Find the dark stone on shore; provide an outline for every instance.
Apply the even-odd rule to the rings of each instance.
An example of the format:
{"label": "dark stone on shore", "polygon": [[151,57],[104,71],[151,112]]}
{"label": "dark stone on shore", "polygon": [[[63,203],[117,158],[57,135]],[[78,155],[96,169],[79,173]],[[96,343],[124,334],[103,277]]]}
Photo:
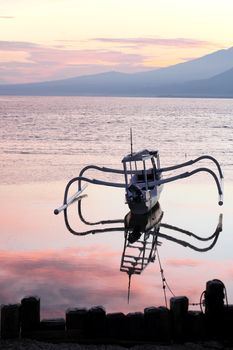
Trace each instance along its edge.
{"label": "dark stone on shore", "polygon": [[119,339],[123,339],[127,337],[127,330],[126,325],[127,327],[126,317],[124,313],[118,312],[116,313],[111,313],[107,314],[106,319],[107,317],[107,336],[111,338]]}
{"label": "dark stone on shore", "polygon": [[205,308],[206,324],[207,338],[216,340],[219,339],[223,339],[225,331],[226,326],[224,320],[225,316],[224,307],[224,295],[225,287],[222,281],[216,279],[206,282],[206,290],[204,294],[205,296]]}
{"label": "dark stone on shore", "polygon": [[171,338],[172,323],[171,322],[171,314],[170,310],[166,307],[160,306],[159,309],[159,314],[158,333],[159,333],[158,340],[161,341],[170,342]]}
{"label": "dark stone on shore", "polygon": [[173,338],[176,341],[180,342],[184,342],[186,338],[186,328],[188,311],[189,301],[187,297],[185,296],[180,296],[178,297],[172,297],[170,300],[170,308],[172,320]]}
{"label": "dark stone on shore", "polygon": [[84,333],[85,332],[87,328],[88,316],[88,312],[86,308],[68,308],[66,312],[66,329],[69,330],[79,330],[83,332]]}
{"label": "dark stone on shore", "polygon": [[217,315],[222,314],[224,306],[224,291],[225,287],[222,281],[221,281],[217,279],[212,279],[214,280],[208,281],[206,284],[205,299],[205,311],[206,315]]}
{"label": "dark stone on shore", "polygon": [[224,334],[224,339],[229,339],[229,341],[233,343],[233,305],[226,305],[224,308],[224,316],[225,314],[224,323],[224,331],[223,336]]}
{"label": "dark stone on shore", "polygon": [[40,323],[40,330],[53,331],[61,331],[65,330],[65,319],[61,318],[57,318],[55,319],[43,319]]}
{"label": "dark stone on shore", "polygon": [[145,338],[149,340],[164,341],[170,341],[171,333],[171,318],[170,313],[168,309],[164,307],[149,307],[144,309],[144,315]]}
{"label": "dark stone on shore", "polygon": [[19,304],[8,304],[10,305],[5,305],[1,306],[1,338],[4,339],[10,339],[17,338],[19,337],[20,329],[20,309],[21,305]]}
{"label": "dark stone on shore", "polygon": [[187,318],[186,317],[187,322],[185,326],[185,330],[186,338],[190,341],[200,341],[205,339],[206,330],[205,327],[205,320],[204,315],[202,312],[198,311],[188,311]]}
{"label": "dark stone on shore", "polygon": [[140,340],[142,340],[144,337],[144,314],[141,312],[136,312],[134,313],[129,313],[126,315],[127,323],[127,334],[129,339]]}
{"label": "dark stone on shore", "polygon": [[88,316],[87,314],[88,320],[87,318],[88,323],[87,325],[86,332],[85,332],[88,337],[101,337],[105,336],[106,332],[106,312],[103,306],[95,306],[88,310]]}
{"label": "dark stone on shore", "polygon": [[40,298],[39,298],[35,296],[30,296],[32,297],[26,297],[21,300],[21,334],[22,336],[26,336],[27,332],[38,330],[40,325]]}
{"label": "dark stone on shore", "polygon": [[227,301],[224,283],[218,280],[212,280],[207,283],[207,290],[201,294],[205,296],[204,303],[205,313],[198,311],[188,311],[189,302],[187,297],[183,296],[170,298],[170,310],[165,307],[151,307],[145,308],[144,313],[140,312],[128,313],[126,316],[123,312],[110,313],[106,315],[105,309],[101,306],[95,306],[88,310],[84,308],[67,309],[66,314],[66,319],[61,318],[57,319],[47,319],[40,321],[40,299],[36,297],[27,297],[22,299],[21,304],[13,304],[1,306],[1,338],[6,339],[17,338],[15,339],[28,338],[49,341],[65,342],[67,341],[88,344],[94,343],[97,344],[123,344],[128,347],[134,344],[145,344],[149,342],[154,344],[163,343],[169,344],[174,343],[217,341],[228,346],[233,343],[233,334],[232,330],[233,320],[233,305],[224,305],[224,298]]}

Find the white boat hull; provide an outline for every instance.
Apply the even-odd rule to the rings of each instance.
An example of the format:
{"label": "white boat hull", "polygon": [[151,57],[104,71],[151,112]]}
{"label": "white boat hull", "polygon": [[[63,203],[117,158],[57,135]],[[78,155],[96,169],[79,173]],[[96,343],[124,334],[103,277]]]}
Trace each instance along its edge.
{"label": "white boat hull", "polygon": [[143,197],[140,201],[136,201],[132,200],[126,202],[128,202],[128,205],[132,213],[137,214],[144,214],[149,212],[157,203],[159,199],[163,186],[161,185],[152,190],[145,191],[144,194],[144,199]]}

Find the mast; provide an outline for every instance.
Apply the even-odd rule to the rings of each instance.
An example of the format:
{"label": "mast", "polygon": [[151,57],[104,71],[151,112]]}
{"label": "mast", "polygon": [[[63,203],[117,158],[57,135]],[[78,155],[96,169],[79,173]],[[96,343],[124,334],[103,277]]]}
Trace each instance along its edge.
{"label": "mast", "polygon": [[132,133],[132,128],[130,128],[130,136],[131,150],[131,157],[133,153],[133,146]]}
{"label": "mast", "polygon": [[130,270],[128,273],[129,280],[128,283],[128,296],[127,297],[128,303],[129,305],[130,298],[130,294],[131,280],[132,274]]}

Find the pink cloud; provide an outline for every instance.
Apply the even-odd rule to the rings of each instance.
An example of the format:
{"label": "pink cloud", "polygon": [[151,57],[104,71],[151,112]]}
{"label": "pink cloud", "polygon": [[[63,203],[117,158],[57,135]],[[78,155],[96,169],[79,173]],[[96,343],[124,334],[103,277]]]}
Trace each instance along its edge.
{"label": "pink cloud", "polygon": [[155,45],[160,46],[166,46],[183,48],[210,47],[220,47],[217,44],[209,41],[205,41],[196,39],[182,38],[127,38],[107,38],[101,37],[103,38],[95,38],[92,40],[97,41],[98,41],[106,43],[110,43],[127,44],[141,46]]}
{"label": "pink cloud", "polygon": [[82,75],[100,73],[111,70],[115,70],[131,72],[140,71],[146,69],[147,71],[150,67],[145,68],[143,64],[144,58],[141,54],[126,53],[114,50],[82,50],[66,49],[62,47],[47,47],[28,42],[0,41],[0,51],[11,52],[23,52],[27,53],[27,62],[17,59],[17,55],[15,54],[14,62],[6,59],[0,63],[0,75],[3,83],[19,83],[26,82],[50,80],[67,78]]}
{"label": "pink cloud", "polygon": [[15,51],[22,50],[35,49],[41,47],[38,45],[30,42],[12,41],[0,41],[0,51]]}
{"label": "pink cloud", "polygon": [[16,17],[13,16],[0,16],[0,19],[12,19]]}
{"label": "pink cloud", "polygon": [[166,264],[174,267],[197,267],[201,265],[202,265],[203,262],[199,260],[189,259],[168,259],[166,262]]}
{"label": "pink cloud", "polygon": [[[105,44],[115,44],[122,46],[115,49],[99,49],[91,50],[73,49],[66,44],[70,42],[65,41],[66,46],[59,45],[53,47],[49,47],[30,42],[14,41],[0,41],[0,52],[3,51],[5,59],[0,60],[0,71],[1,83],[18,83],[42,81],[60,79],[84,75],[102,73],[111,70],[115,70],[123,72],[131,73],[159,68],[151,65],[145,66],[145,60],[153,59],[139,50],[145,46],[160,46],[186,48],[217,47],[217,44],[211,42],[185,38],[106,38],[95,38],[91,40]],[[138,48],[137,53],[124,52],[129,47]],[[7,52],[12,52],[16,55],[9,55],[9,60],[7,57]]]}
{"label": "pink cloud", "polygon": [[[36,251],[16,253],[0,251],[0,261],[2,273],[0,277],[1,286],[0,297],[1,303],[7,303],[18,302],[24,295],[38,295],[41,297],[43,313],[45,314],[60,315],[65,312],[66,308],[78,305],[88,307],[99,304],[103,304],[108,310],[124,309],[124,305],[126,300],[127,284],[127,276],[123,273],[119,272],[119,254],[106,248],[99,250],[92,246],[86,248],[82,256],[83,250],[75,249],[65,249],[61,251],[49,250],[41,252]],[[134,285],[133,292],[135,300],[143,299],[143,289],[137,281],[134,281]],[[115,261],[117,256],[117,264]]]}

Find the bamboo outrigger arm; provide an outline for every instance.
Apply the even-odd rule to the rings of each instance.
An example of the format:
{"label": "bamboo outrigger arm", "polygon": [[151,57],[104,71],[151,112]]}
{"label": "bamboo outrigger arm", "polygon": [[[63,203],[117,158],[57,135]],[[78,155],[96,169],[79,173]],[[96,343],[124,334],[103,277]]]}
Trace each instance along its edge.
{"label": "bamboo outrigger arm", "polygon": [[224,177],[219,163],[214,157],[207,155],[203,155],[193,160],[189,160],[189,161],[172,166],[162,168],[158,169],[158,172],[164,172],[178,169],[184,167],[192,165],[195,163],[204,159],[206,159],[210,160],[216,164],[219,173],[220,179],[223,179]]}
{"label": "bamboo outrigger arm", "polygon": [[120,223],[124,224],[124,220],[122,219],[117,219],[101,220],[94,222],[87,221],[84,217],[82,213],[82,202],[80,199],[78,202],[78,214],[81,221],[86,225],[94,226],[97,225],[106,225]]}
{"label": "bamboo outrigger arm", "polygon": [[157,181],[157,185],[159,186],[159,185],[175,181],[181,179],[189,177],[199,172],[206,172],[212,175],[214,179],[217,186],[218,193],[219,195],[219,199],[218,203],[220,206],[223,205],[223,195],[222,184],[219,180],[215,173],[211,169],[203,167],[202,168],[198,168],[194,170],[189,172],[185,172],[171,177],[162,179]]}
{"label": "bamboo outrigger arm", "polygon": [[[70,205],[76,201],[82,202],[81,201],[81,199],[85,196],[81,196],[82,192],[86,189],[87,185],[86,183],[82,188],[81,188],[72,196],[68,199],[68,195],[70,187],[74,182],[78,181],[79,184],[83,181],[90,183],[107,186],[125,188],[125,184],[115,183],[108,182],[94,179],[90,179],[82,176],[78,176],[70,180],[66,186],[64,196],[63,205],[60,207],[54,210],[54,214],[58,214],[63,211],[64,212],[64,216],[65,224],[67,228],[72,234],[81,236],[91,234],[106,232],[112,232],[117,230],[120,231],[124,231],[124,227],[115,227],[99,229],[95,229],[82,232],[79,232],[75,230],[70,226],[67,213],[67,210]],[[106,221],[95,223],[96,224],[104,224],[108,223],[108,224],[113,223],[113,221],[109,219],[109,223],[106,219]],[[115,220],[114,222],[124,222],[121,220]]]}
{"label": "bamboo outrigger arm", "polygon": [[211,244],[207,247],[203,248],[196,247],[196,246],[189,243],[183,240],[178,239],[168,235],[164,234],[160,232],[157,235],[157,237],[161,238],[165,238],[165,239],[173,242],[196,251],[201,252],[205,252],[211,250],[215,245],[218,239],[220,232],[220,231],[214,235],[214,239]]}
{"label": "bamboo outrigger arm", "polygon": [[[219,197],[219,205],[223,205],[223,178],[224,178],[219,162],[213,157],[208,155],[204,155],[192,160],[183,163],[168,167],[161,168],[157,169],[157,173],[162,173],[167,171],[176,170],[188,166],[192,165],[202,160],[207,159],[212,161],[216,165],[219,175],[219,179],[216,175],[215,172],[208,168],[204,167],[199,168],[192,171],[179,174],[172,177],[160,180],[162,182],[158,182],[157,185],[174,181],[184,178],[188,177],[202,171],[210,173],[214,178],[218,189]],[[108,173],[125,174],[125,171],[120,169],[116,169],[105,167],[101,167],[93,165],[88,165],[82,169],[79,175],[81,178],[85,172],[90,169],[93,169]],[[104,183],[99,180],[93,180],[95,184],[104,185]],[[118,187],[115,183],[108,183],[106,186]],[[126,174],[134,174],[138,171],[132,171],[128,170]],[[82,179],[80,179],[78,185],[78,189],[81,190],[81,183]],[[124,185],[119,187],[125,187]]]}
{"label": "bamboo outrigger arm", "polygon": [[[54,214],[57,215],[62,211],[67,209],[69,205],[76,201],[87,186],[87,184],[85,184],[82,189],[81,187],[81,181],[83,181],[94,184],[108,186],[112,187],[125,188],[125,184],[121,183],[116,183],[110,182],[94,179],[90,179],[86,177],[82,177],[78,176],[70,180],[66,186],[64,196],[63,205],[58,208],[54,210]],[[70,186],[77,181],[78,181],[79,187],[78,191],[71,197],[68,200],[68,194]]]}
{"label": "bamboo outrigger arm", "polygon": [[[125,171],[122,169],[117,169],[105,167],[101,167],[94,165],[88,165],[81,170],[79,174],[79,177],[83,177],[83,174],[88,170],[92,169],[108,173],[122,174],[123,176],[125,173]],[[126,171],[127,174],[134,174],[138,172],[136,171],[132,171],[128,170],[130,171]],[[81,188],[81,183],[82,179],[80,179],[78,185],[79,191]],[[101,185],[102,184],[104,185],[103,183],[97,183]],[[125,187],[125,183],[124,186],[120,186],[123,187]],[[112,185],[114,186],[112,187],[118,187],[116,186]],[[112,186],[110,185],[106,185],[107,186]],[[100,180],[96,180],[94,181],[98,181]]]}
{"label": "bamboo outrigger arm", "polygon": [[67,214],[64,210],[65,224],[67,228],[73,235],[80,236],[85,236],[91,234],[96,234],[100,233],[113,232],[124,231],[124,227],[111,227],[99,229],[93,229],[85,231],[77,231],[73,229],[70,225],[68,221]]}
{"label": "bamboo outrigger arm", "polygon": [[215,245],[218,239],[220,232],[222,232],[222,222],[223,216],[221,213],[219,216],[219,220],[216,228],[213,234],[210,236],[206,238],[202,238],[188,231],[186,231],[177,227],[166,224],[161,223],[160,227],[168,228],[179,232],[187,234],[187,232],[188,232],[189,236],[191,236],[198,239],[199,240],[206,241],[212,239],[213,239],[212,243],[208,246],[204,248],[200,248],[187,242],[183,240],[178,239],[172,236],[158,232],[156,234],[157,237],[161,238],[165,238],[165,239],[186,247],[187,247],[199,252],[205,252],[212,249]]}
{"label": "bamboo outrigger arm", "polygon": [[[124,170],[105,167],[101,167],[94,165],[88,165],[81,170],[79,176],[74,178],[68,182],[65,191],[63,205],[53,211],[55,214],[59,214],[62,211],[67,209],[67,207],[79,199],[81,194],[87,186],[85,185],[82,189],[82,181],[93,184],[106,186],[119,188],[123,188],[127,189],[127,180],[125,183],[111,182],[95,179],[91,179],[83,175],[88,170],[92,169],[107,173],[112,173],[124,175],[126,180],[127,174],[136,174],[141,172],[136,169],[132,170],[133,169],[127,170],[124,166]],[[181,179],[191,176],[199,172],[207,172],[212,175],[216,183],[218,191],[219,197],[218,205],[223,205],[223,174],[220,166],[218,162],[213,156],[204,155],[192,160],[183,163],[168,167],[162,168],[157,168],[156,170],[157,174],[169,171],[174,170],[180,169],[184,167],[189,166],[202,160],[205,159],[211,160],[217,167],[219,175],[219,179],[214,171],[206,167],[201,167],[193,170],[189,172],[184,172],[171,177],[155,179],[150,184],[154,187],[158,186]],[[68,198],[68,192],[71,185],[77,181],[78,183],[78,190],[72,197]],[[148,188],[148,184],[146,182],[146,188]],[[152,154],[149,152],[150,156]]]}
{"label": "bamboo outrigger arm", "polygon": [[187,235],[201,241],[208,241],[212,239],[216,236],[216,234],[220,233],[222,230],[222,228],[223,214],[220,214],[219,217],[218,225],[217,225],[216,229],[213,234],[207,237],[202,237],[195,234],[187,230],[182,229],[178,227],[169,224],[163,223],[161,223],[160,226],[161,227],[173,230]]}
{"label": "bamboo outrigger arm", "polygon": [[[60,207],[54,210],[54,214],[58,214],[62,211],[67,209],[67,207],[73,203],[79,197],[86,187],[87,186],[81,187],[81,183],[82,181],[98,185],[120,188],[124,188],[126,187],[125,183],[118,183],[105,181],[94,179],[90,179],[81,175],[70,180],[67,185],[65,189],[63,205]],[[206,172],[212,175],[214,179],[217,186],[219,196],[219,200],[218,204],[221,205],[223,204],[223,194],[222,185],[216,175],[211,169],[202,167],[189,172],[185,172],[171,177],[161,179],[154,182],[155,185],[158,186],[181,179],[189,177],[199,172]],[[101,171],[114,173],[113,172],[121,174],[124,172],[118,169],[103,168],[91,165],[84,168],[81,172],[82,175],[85,170],[91,169],[97,169]],[[78,180],[78,190],[73,196],[68,199],[68,192],[71,185]]]}

